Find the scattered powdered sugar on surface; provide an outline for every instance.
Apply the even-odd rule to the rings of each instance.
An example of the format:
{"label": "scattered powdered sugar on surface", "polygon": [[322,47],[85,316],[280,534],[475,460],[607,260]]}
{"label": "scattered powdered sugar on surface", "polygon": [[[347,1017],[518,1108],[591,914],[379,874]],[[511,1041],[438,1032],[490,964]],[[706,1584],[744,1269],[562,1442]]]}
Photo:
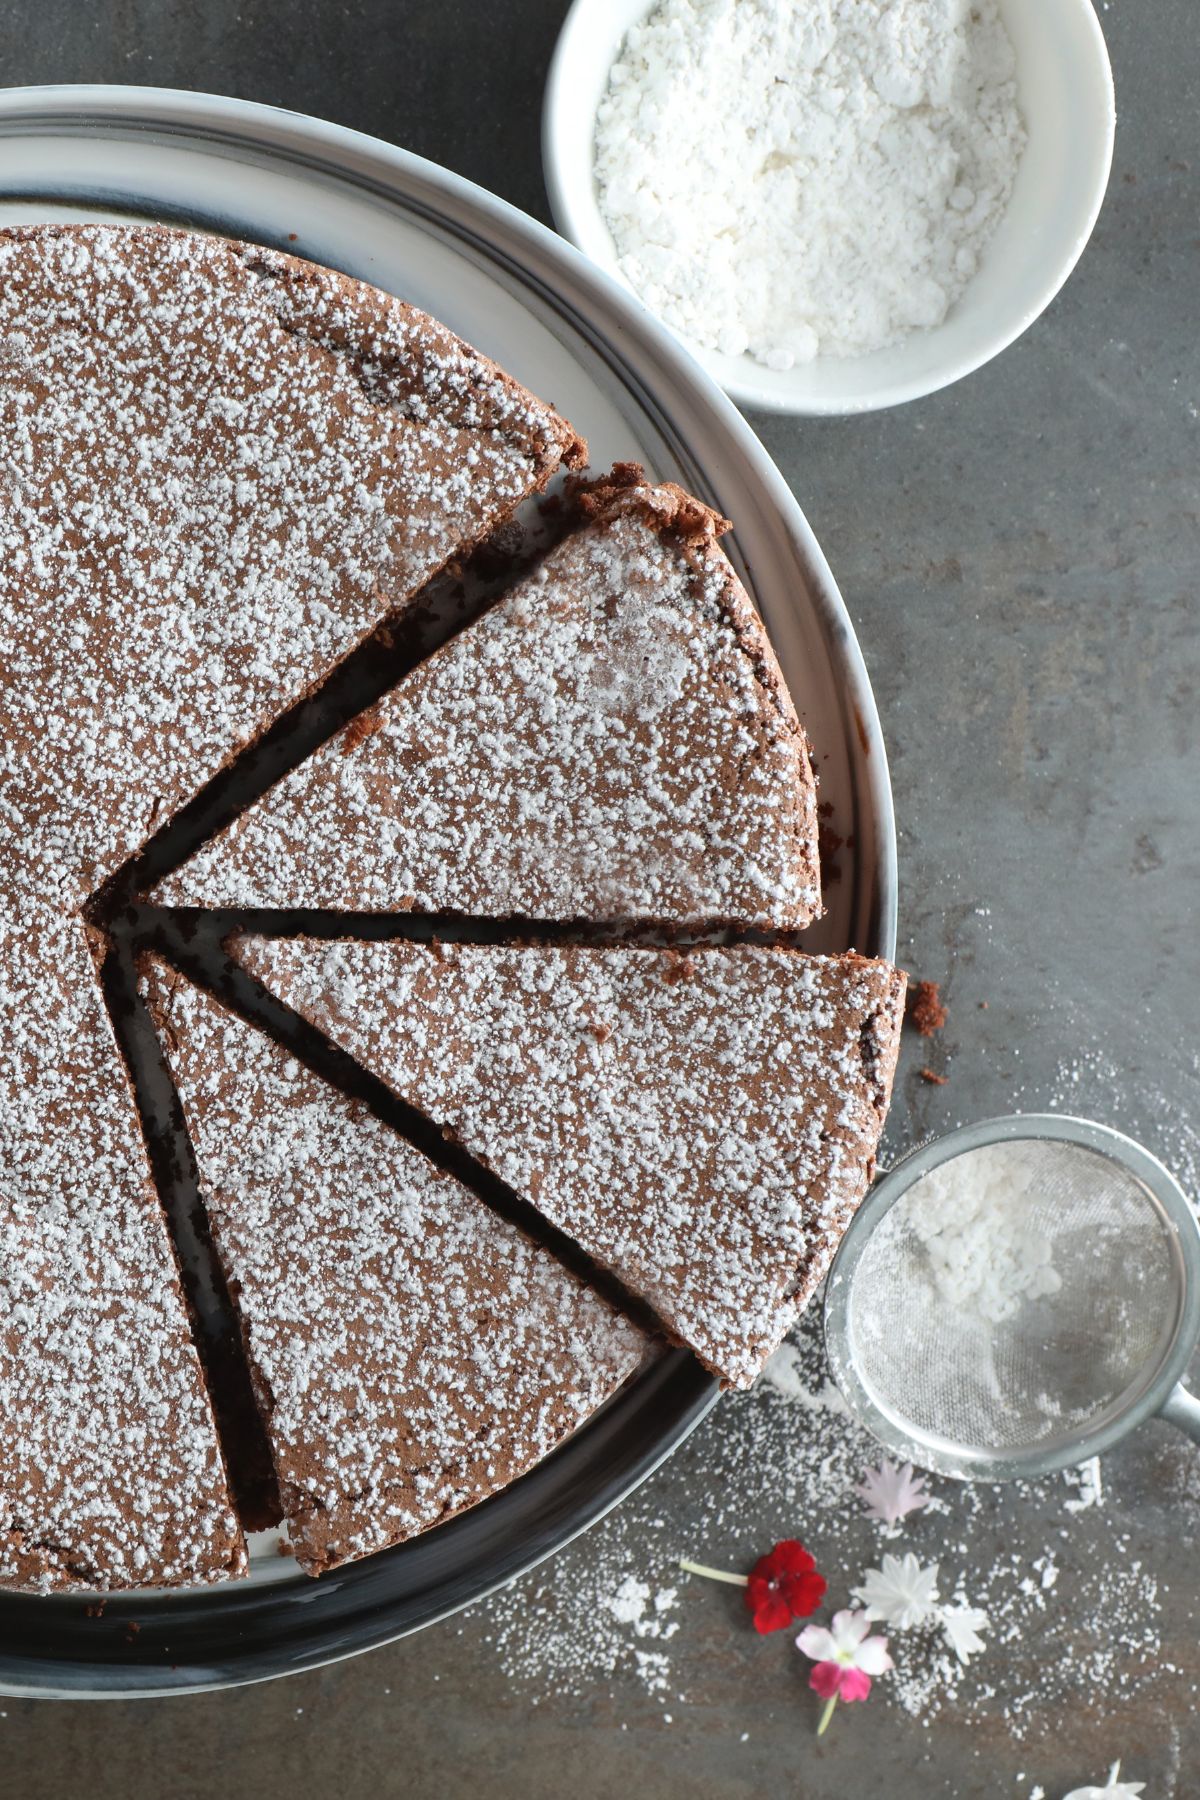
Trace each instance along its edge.
{"label": "scattered powdered sugar on surface", "polygon": [[625,1577],[615,1592],[605,1600],[604,1604],[619,1624],[633,1624],[642,1619],[644,1606],[650,1595],[649,1586],[638,1580],[636,1576],[630,1575]]}
{"label": "scattered powdered sugar on surface", "polygon": [[[1086,1095],[1119,1096],[1123,1115],[1115,1123],[1156,1152],[1174,1174],[1195,1207],[1200,1206],[1200,1112],[1179,1105],[1166,1083],[1149,1081],[1143,1074],[1133,1083],[1128,1076],[1131,1062],[1143,1069],[1162,1062],[1164,1047],[1160,1041],[1149,1044],[1126,1022],[1124,1050],[1115,1056],[1110,1040],[1092,1044],[1084,1041],[1071,1056],[1063,1059],[1055,1070],[1047,1103],[1050,1110],[1071,1113],[1087,1105]],[[1175,1059],[1183,1059],[1174,1072],[1184,1084],[1200,1082],[1200,1053],[1189,1043],[1170,1046]]]}
{"label": "scattered powdered sugar on surface", "polygon": [[[515,1690],[532,1704],[611,1695],[628,1723],[707,1716],[715,1686],[742,1705],[754,1741],[769,1733],[791,1743],[816,1717],[803,1666],[782,1632],[775,1641],[756,1639],[736,1590],[679,1574],[680,1555],[744,1574],[777,1538],[801,1535],[830,1581],[824,1620],[887,1547],[939,1562],[942,1599],[987,1611],[986,1650],[962,1668],[936,1631],[892,1633],[897,1671],[876,1682],[869,1704],[896,1714],[898,1755],[913,1741],[900,1734],[907,1720],[931,1748],[958,1722],[977,1729],[980,1754],[1000,1791],[1060,1793],[1073,1783],[1039,1783],[1031,1769],[1038,1747],[1069,1738],[1082,1747],[1074,1766],[1102,1768],[1133,1745],[1164,1744],[1171,1771],[1162,1793],[1191,1794],[1174,1761],[1178,1718],[1197,1702],[1193,1621],[1185,1582],[1172,1593],[1182,1545],[1189,1553],[1200,1519],[1200,1462],[1184,1437],[1149,1425],[1113,1452],[1034,1483],[966,1484],[929,1476],[932,1505],[891,1528],[867,1520],[855,1489],[880,1446],[853,1423],[830,1379],[823,1352],[819,1302],[812,1303],[750,1393],[730,1395],[660,1471],[582,1541],[470,1614]],[[1107,1038],[1091,1044],[1081,1026],[1077,1046],[1043,1085],[1014,1093],[1017,1108],[1104,1115],[1113,1094],[1121,1095],[1120,1126],[1148,1142],[1194,1194],[1200,1133],[1165,1085],[1128,1079],[1143,1046],[1128,1042],[1118,1063]],[[669,1665],[649,1684],[636,1660],[632,1629],[595,1621],[603,1602],[630,1574],[650,1591],[667,1582],[678,1586],[679,1633],[659,1653]]]}
{"label": "scattered powdered sugar on surface", "polygon": [[670,1638],[680,1629],[678,1620],[667,1621],[664,1616],[675,1608],[678,1590],[672,1586],[653,1593],[649,1585],[631,1574],[625,1576],[613,1593],[602,1602],[619,1625],[632,1626],[636,1637]]}
{"label": "scattered powdered sugar on surface", "polygon": [[568,1271],[366,1110],[338,1094],[257,1029],[152,960],[142,980],[163,1037],[195,1151],[201,1193],[240,1316],[257,1385],[270,1400],[264,1414],[292,1542],[310,1573],[400,1540],[474,1504],[533,1465],[594,1411],[647,1354],[648,1339]]}
{"label": "scattered powdered sugar on surface", "polygon": [[904,982],[888,964],[749,946],[697,949],[685,956],[657,950],[242,939],[233,952],[247,970],[443,1128],[652,1306],[663,1323],[724,1377],[741,1386],[752,1380],[825,1270],[869,1178],[897,1048]]}
{"label": "scattered powdered sugar on surface", "polygon": [[[755,1637],[738,1590],[680,1574],[676,1559],[686,1555],[743,1574],[777,1538],[800,1535],[831,1584],[820,1618],[841,1605],[894,1533],[866,1519],[855,1489],[879,1446],[850,1419],[828,1382],[815,1304],[754,1390],[730,1396],[661,1472],[555,1562],[483,1603],[472,1615],[517,1692],[531,1702],[592,1697],[606,1678],[619,1692],[632,1681],[651,1711],[709,1704],[713,1680],[747,1695],[748,1719],[762,1685],[777,1699],[776,1728],[792,1732],[807,1718],[806,1670],[784,1631],[767,1641]],[[964,1667],[952,1654],[936,1625],[888,1633],[897,1671],[876,1682],[870,1705],[897,1708],[924,1728],[946,1715],[984,1726],[1001,1714],[1006,1739],[1033,1744],[1059,1728],[1064,1709],[1093,1706],[1099,1694],[1115,1719],[1128,1707],[1179,1706],[1181,1677],[1162,1632],[1161,1576],[1148,1566],[1135,1518],[1099,1498],[1084,1518],[1068,1509],[1090,1474],[1071,1471],[1036,1484],[970,1485],[930,1477],[932,1505],[902,1522],[903,1549],[940,1564],[939,1587],[944,1603],[982,1608],[988,1615],[987,1648]],[[669,1616],[678,1631],[654,1642],[652,1667],[644,1660],[644,1630],[661,1620],[652,1598],[675,1589]],[[789,1392],[772,1379],[786,1357]]]}
{"label": "scattered powdered sugar on surface", "polygon": [[818,1392],[811,1392],[805,1384],[805,1359],[802,1349],[789,1340],[778,1346],[763,1369],[759,1384],[771,1387],[787,1399],[796,1401],[809,1410],[846,1411],[844,1400],[834,1383],[826,1375]]}
{"label": "scattered powdered sugar on surface", "polygon": [[1085,1460],[1075,1471],[1064,1471],[1064,1479],[1077,1490],[1077,1496],[1064,1502],[1067,1512],[1081,1512],[1103,1503],[1103,1484],[1101,1460],[1097,1455]]}
{"label": "scattered powdered sugar on surface", "polygon": [[683,535],[676,526],[679,497],[672,488],[618,490],[595,521],[570,536],[522,583],[159,885],[155,899],[201,905],[308,905],[386,910],[417,908],[540,918],[654,918],[680,923],[735,918],[746,924],[801,928],[818,908],[815,792],[803,739],[764,630],[718,544],[710,518]]}
{"label": "scattered powdered sugar on surface", "polygon": [[993,0],[664,0],[626,35],[596,119],[595,167],[602,213],[613,235],[621,271],[650,307],[692,342],[733,355],[748,352],[777,370],[825,355],[854,355],[892,345],[914,330],[939,324],[970,281],[1010,198],[1025,137],[1018,108],[1012,48]]}

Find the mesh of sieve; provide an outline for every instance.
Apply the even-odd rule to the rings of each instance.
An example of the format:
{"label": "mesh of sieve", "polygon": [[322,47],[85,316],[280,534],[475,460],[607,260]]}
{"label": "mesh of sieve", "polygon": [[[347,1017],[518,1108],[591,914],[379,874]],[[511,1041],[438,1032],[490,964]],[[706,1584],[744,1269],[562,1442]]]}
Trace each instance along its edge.
{"label": "mesh of sieve", "polygon": [[918,1173],[868,1219],[835,1268],[827,1310],[827,1335],[835,1376],[872,1428],[904,1454],[954,1473],[1020,1473],[1022,1463],[1053,1467],[1087,1454],[1096,1435],[1128,1415],[1131,1424],[1177,1350],[1189,1276],[1176,1216],[1128,1161],[1061,1137],[1009,1137],[963,1149]]}

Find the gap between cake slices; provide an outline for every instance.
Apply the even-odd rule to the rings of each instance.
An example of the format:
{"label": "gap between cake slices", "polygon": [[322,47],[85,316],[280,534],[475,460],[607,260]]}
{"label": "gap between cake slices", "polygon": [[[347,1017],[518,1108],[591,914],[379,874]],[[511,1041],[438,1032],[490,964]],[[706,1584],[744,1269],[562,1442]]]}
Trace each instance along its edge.
{"label": "gap between cake slices", "polygon": [[[346,278],[257,251],[251,271],[239,245],[152,228],[50,226],[0,231],[0,333],[9,351],[1,373],[14,453],[1,499],[6,538],[27,553],[5,558],[0,585],[9,618],[36,628],[13,633],[4,698],[6,741],[22,750],[21,783],[9,785],[10,874],[22,931],[30,933],[29,907],[55,895],[54,929],[64,938],[79,928],[76,910],[136,849],[160,811],[171,813],[235,756],[450,555],[463,549],[583,449],[567,425],[431,320]],[[427,507],[409,541],[388,548],[372,524],[391,509],[399,520],[442,492],[460,450],[463,469],[499,456],[506,406],[519,414],[511,467],[481,515],[475,479],[440,521]],[[431,352],[430,379],[404,388],[407,422],[385,418],[398,363],[373,354],[391,331],[415,334]],[[108,1209],[135,1212],[148,1182],[115,1045],[102,1031],[131,1153]],[[144,1541],[112,1577],[121,1584],[190,1579],[186,1567],[156,1565],[148,1511]],[[23,1538],[58,1559],[66,1585],[106,1573],[63,1561],[64,1535],[23,1516]],[[290,488],[270,489],[281,469],[295,487],[301,526],[311,522],[304,481],[316,471],[321,489],[315,530],[286,531]],[[320,512],[348,479],[365,504],[344,509],[335,535]],[[373,355],[350,367],[336,333],[366,329]],[[46,1148],[45,1119],[15,1149],[36,1155]],[[274,318],[254,309],[269,264]],[[70,1291],[69,1273],[41,1270],[48,1292]],[[94,1004],[91,969],[77,977],[76,1002]],[[16,1100],[27,1102],[47,1085],[28,1080]],[[208,1550],[199,1550],[192,1577],[204,1578]],[[220,1451],[206,1438],[206,1461],[216,1470]],[[161,1286],[164,1306],[177,1294],[171,1276]],[[116,1327],[102,1318],[95,1348]],[[446,429],[431,429],[441,397]],[[305,324],[306,306],[329,341]]]}
{"label": "gap between cake slices", "polygon": [[535,565],[343,728],[259,795],[234,821],[150,890],[152,901],[178,906],[449,913],[462,917],[635,923],[654,930],[801,929],[819,912],[817,792],[808,747],[764,627],[717,540],[727,521],[671,483],[651,483],[637,465],[624,463],[607,476],[567,483],[574,523]]}
{"label": "gap between cake slices", "polygon": [[162,1042],[189,1129],[204,1206],[236,1310],[265,1434],[270,1440],[289,1537],[301,1566],[310,1575],[405,1540],[498,1492],[579,1427],[646,1356],[647,1337],[548,1253],[380,1120],[307,1069],[291,1052],[147,951],[139,958],[139,985]]}
{"label": "gap between cake slices", "polygon": [[242,939],[230,946],[241,967],[455,1142],[653,1311],[671,1338],[686,1344],[728,1385],[748,1386],[819,1281],[871,1176],[898,1049],[905,977],[887,964],[858,956],[810,957],[799,951],[745,945],[689,951]]}

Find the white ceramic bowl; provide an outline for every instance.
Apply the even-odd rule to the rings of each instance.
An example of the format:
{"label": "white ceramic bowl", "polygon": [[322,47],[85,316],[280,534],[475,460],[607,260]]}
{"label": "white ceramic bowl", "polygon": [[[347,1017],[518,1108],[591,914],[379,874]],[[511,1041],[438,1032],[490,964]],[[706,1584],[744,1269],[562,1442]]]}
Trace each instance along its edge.
{"label": "white ceramic bowl", "polygon": [[[817,358],[813,363],[778,373],[751,359],[688,346],[733,399],[748,407],[804,415],[849,414],[897,404],[935,391],[978,368],[1006,347],[1038,317],[1066,280],[1091,234],[1108,181],[1116,122],[1112,76],[1104,38],[1090,0],[998,0],[1015,50],[1020,105],[1029,136],[1010,204],[967,290],[940,326],[914,334],[897,346],[855,358]],[[552,59],[543,108],[542,143],[545,175],[553,216],[560,231],[594,261],[621,280],[613,240],[599,209],[593,171],[593,134],[596,111],[627,28],[650,11],[656,0],[573,0]]]}

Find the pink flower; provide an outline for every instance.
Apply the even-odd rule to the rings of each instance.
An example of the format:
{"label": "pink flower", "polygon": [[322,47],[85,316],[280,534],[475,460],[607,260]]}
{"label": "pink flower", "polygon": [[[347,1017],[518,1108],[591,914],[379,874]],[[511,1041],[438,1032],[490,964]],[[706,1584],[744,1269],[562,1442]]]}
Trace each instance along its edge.
{"label": "pink flower", "polygon": [[910,1513],[931,1504],[925,1476],[916,1476],[911,1462],[898,1467],[885,1457],[878,1468],[868,1469],[856,1491],[862,1499],[869,1517],[887,1525],[894,1525]]}
{"label": "pink flower", "polygon": [[827,1703],[818,1726],[818,1736],[824,1733],[839,1698],[847,1702],[863,1701],[868,1697],[874,1677],[885,1673],[895,1667],[888,1653],[886,1637],[868,1636],[871,1622],[863,1611],[843,1610],[834,1615],[830,1628],[808,1625],[796,1639],[797,1647],[817,1664],[810,1674],[810,1686]]}

